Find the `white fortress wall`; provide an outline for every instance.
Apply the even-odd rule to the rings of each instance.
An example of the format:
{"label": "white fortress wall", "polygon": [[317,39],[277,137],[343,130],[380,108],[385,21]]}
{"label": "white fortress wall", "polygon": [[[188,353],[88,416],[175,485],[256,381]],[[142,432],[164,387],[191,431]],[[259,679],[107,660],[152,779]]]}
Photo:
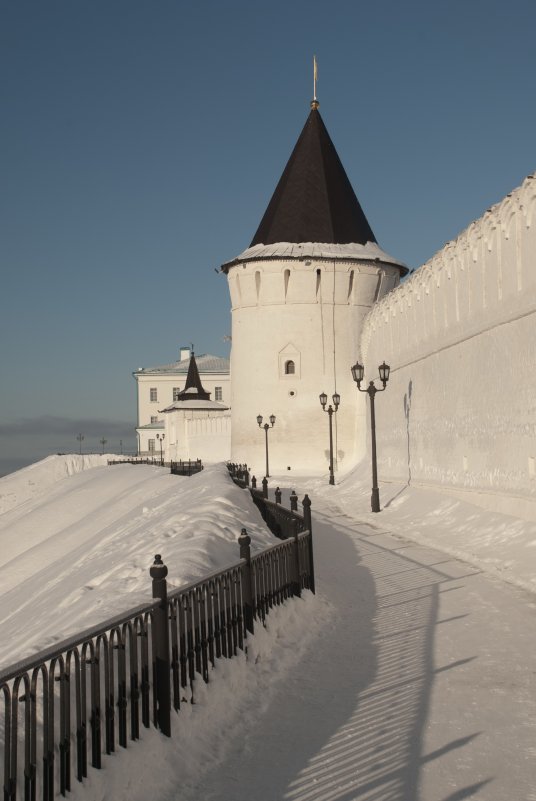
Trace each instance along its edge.
{"label": "white fortress wall", "polygon": [[474,491],[480,503],[507,511],[524,504],[528,515],[536,516],[536,173],[444,248],[372,308],[365,321],[361,341],[361,353],[369,380],[377,374],[377,366],[385,359],[392,369],[388,387],[376,400],[379,479],[395,479]]}
{"label": "white fortress wall", "polygon": [[230,455],[231,429],[231,417],[229,411],[221,412],[216,412],[196,410],[179,410],[165,414],[166,433],[165,442],[166,458],[176,460],[200,459],[204,462],[213,462],[229,460]]}
{"label": "white fortress wall", "polygon": [[186,432],[189,452],[192,459],[200,458],[205,463],[230,460],[231,428],[231,417],[229,412],[211,416],[209,412],[206,418],[186,419]]}

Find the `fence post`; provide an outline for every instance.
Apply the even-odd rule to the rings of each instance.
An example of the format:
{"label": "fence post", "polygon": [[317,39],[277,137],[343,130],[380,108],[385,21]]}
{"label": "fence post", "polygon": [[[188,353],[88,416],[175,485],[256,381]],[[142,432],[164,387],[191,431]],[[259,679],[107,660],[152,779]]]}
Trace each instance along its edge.
{"label": "fence post", "polygon": [[311,507],[311,501],[308,495],[306,494],[302,502],[303,510],[303,517],[306,530],[310,531],[309,546],[309,556],[310,588],[313,593],[315,593],[315,580],[314,567],[313,544],[312,528]]}
{"label": "fence post", "polygon": [[243,528],[238,539],[240,551],[240,558],[246,561],[245,569],[242,574],[242,598],[244,613],[244,619],[246,630],[253,634],[254,632],[254,611],[252,587],[251,566],[251,552],[250,547],[251,539],[247,533],[247,529]]}
{"label": "fence post", "polygon": [[268,481],[266,477],[264,477],[262,481],[262,488],[263,496],[266,500],[268,497]]}
{"label": "fence post", "polygon": [[298,497],[295,491],[296,490],[291,490],[290,499],[290,507],[291,511],[297,511],[298,509]]}
{"label": "fence post", "polygon": [[300,565],[299,542],[298,537],[299,533],[298,528],[298,520],[294,518],[292,521],[294,546],[294,582],[293,595],[301,597]]}
{"label": "fence post", "polygon": [[277,487],[274,494],[275,494],[275,500],[276,504],[281,504],[281,495],[282,495],[281,491],[279,487]]}
{"label": "fence post", "polygon": [[156,687],[157,711],[157,725],[165,736],[171,737],[171,724],[170,719],[171,701],[169,636],[167,590],[166,577],[169,569],[162,563],[161,555],[157,553],[153,564],[150,569],[150,574],[152,578],[152,597],[160,599],[160,604],[155,610],[153,622],[155,629],[155,652],[153,656],[155,667],[154,679]]}
{"label": "fence post", "polygon": [[306,494],[303,499],[302,503],[303,509],[303,515],[305,528],[310,531],[312,530],[311,511],[311,501],[308,495]]}
{"label": "fence post", "polygon": [[255,476],[252,476],[251,481],[251,487],[252,489],[256,489],[257,485],[257,481]]}

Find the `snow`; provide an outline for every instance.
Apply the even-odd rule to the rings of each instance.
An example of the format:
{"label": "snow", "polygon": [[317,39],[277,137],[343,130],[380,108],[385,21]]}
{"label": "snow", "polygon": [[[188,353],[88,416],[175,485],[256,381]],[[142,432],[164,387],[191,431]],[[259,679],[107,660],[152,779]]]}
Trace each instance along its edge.
{"label": "snow", "polygon": [[[404,484],[380,484],[382,513],[370,513],[370,482],[366,465],[329,487],[327,477],[292,480],[301,500],[306,490],[312,499],[317,595],[305,594],[273,611],[248,642],[248,655],[218,662],[207,686],[197,681],[195,704],[183,703],[178,715],[173,715],[171,740],[152,730],[142,730],[141,741],[104,758],[102,771],[91,770],[83,787],[74,782],[74,799],[136,799],[299,801],[460,801],[467,798],[536,800],[536,701],[533,657],[536,559],[536,524],[490,512],[443,494]],[[6,487],[23,501],[1,516],[0,612],[11,616],[0,623],[4,663],[61,635],[106,617],[106,612],[133,605],[148,591],[148,568],[155,552],[162,552],[175,585],[237,560],[236,536],[244,524],[258,549],[272,542],[246,492],[231,484],[222,465],[216,465],[191,478],[171,477],[165,469],[148,466],[97,466],[67,475],[52,460],[30,498],[26,496],[27,470],[0,480],[0,503]],[[288,499],[288,474],[271,478],[271,490],[279,483]],[[50,469],[63,476],[54,482],[44,475]],[[57,616],[55,605],[69,597]]]}
{"label": "snow", "polygon": [[99,465],[106,465],[110,455],[85,455],[81,456],[73,455],[59,456],[53,455],[1,478],[0,485],[0,515],[43,492],[61,479]]}
{"label": "snow", "polygon": [[252,550],[259,550],[276,542],[245,495],[229,481],[223,466],[209,467],[192,478],[171,475],[169,469],[147,465],[122,464],[104,467],[107,457],[57,456],[0,479],[0,504],[7,509],[0,517],[0,641],[4,642],[0,662],[4,666],[103,620],[151,598],[149,568],[156,553],[160,553],[168,567],[170,587],[180,586],[212,571],[239,561],[238,535],[244,525],[252,538]]}
{"label": "snow", "polygon": [[358,259],[366,261],[379,261],[402,267],[406,270],[406,264],[394,258],[381,249],[376,242],[340,244],[332,243],[295,243],[281,242],[267,245],[258,244],[248,248],[234,259],[224,264],[222,269],[227,270],[237,262],[252,261],[259,259],[289,258],[342,259]]}
{"label": "snow", "polygon": [[[385,532],[440,549],[502,579],[532,592],[536,592],[536,522],[484,509],[471,503],[471,493],[465,493],[467,500],[463,500],[447,488],[430,490],[421,486],[399,482],[384,483],[380,491],[383,510],[380,515],[370,513],[370,471],[368,465],[361,465],[343,480],[336,491],[337,500],[346,513],[362,522],[364,530],[373,531],[379,526]],[[325,495],[325,487],[318,480],[308,483],[314,496]],[[519,515],[524,510],[520,502]]]}

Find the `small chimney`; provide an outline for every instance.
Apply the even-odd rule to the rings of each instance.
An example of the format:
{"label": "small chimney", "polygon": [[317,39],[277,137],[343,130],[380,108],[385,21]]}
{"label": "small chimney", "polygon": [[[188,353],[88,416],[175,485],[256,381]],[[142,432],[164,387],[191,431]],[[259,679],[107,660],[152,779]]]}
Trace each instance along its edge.
{"label": "small chimney", "polygon": [[179,361],[189,360],[190,358],[190,349],[187,345],[186,347],[181,346],[180,348],[180,352]]}

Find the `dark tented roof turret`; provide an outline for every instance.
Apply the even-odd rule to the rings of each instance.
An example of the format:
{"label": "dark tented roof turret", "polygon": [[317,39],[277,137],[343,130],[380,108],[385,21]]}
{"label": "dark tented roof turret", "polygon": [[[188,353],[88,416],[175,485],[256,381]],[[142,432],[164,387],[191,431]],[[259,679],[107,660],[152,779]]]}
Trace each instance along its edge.
{"label": "dark tented roof turret", "polygon": [[185,388],[177,395],[177,401],[204,400],[210,400],[210,393],[204,390],[202,385],[193,350],[192,348]]}
{"label": "dark tented roof turret", "polygon": [[377,242],[356,196],[318,110],[318,103],[313,101],[308,118],[251,243],[250,247],[259,244],[267,245],[281,242],[294,243],[334,243],[339,244]]}

